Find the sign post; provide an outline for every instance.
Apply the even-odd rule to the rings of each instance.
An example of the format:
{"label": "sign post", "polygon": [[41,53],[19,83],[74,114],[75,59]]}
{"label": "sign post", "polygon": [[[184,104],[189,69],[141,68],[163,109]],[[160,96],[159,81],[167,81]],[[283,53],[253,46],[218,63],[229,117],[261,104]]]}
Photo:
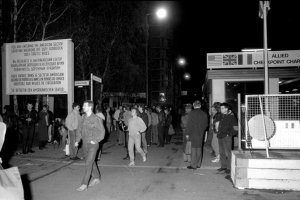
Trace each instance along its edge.
{"label": "sign post", "polygon": [[102,83],[102,79],[100,77],[96,76],[91,73],[91,79],[90,77],[91,81],[90,79],[91,83],[91,99],[93,102],[93,81],[95,81],[101,84]]}

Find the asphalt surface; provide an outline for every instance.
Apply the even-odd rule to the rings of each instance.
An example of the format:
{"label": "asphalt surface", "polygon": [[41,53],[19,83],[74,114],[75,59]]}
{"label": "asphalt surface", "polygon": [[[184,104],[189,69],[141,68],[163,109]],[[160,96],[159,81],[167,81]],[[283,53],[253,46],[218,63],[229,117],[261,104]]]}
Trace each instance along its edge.
{"label": "asphalt surface", "polygon": [[[192,200],[197,199],[206,200],[218,200],[222,199],[239,200],[266,200],[270,199],[275,200],[300,200],[300,192],[292,191],[252,190],[241,190],[234,188],[229,175],[222,173],[218,173],[219,163],[211,163],[211,156],[209,150],[204,149],[203,161],[200,169],[192,170],[186,168],[189,164],[183,161],[182,154],[182,149],[181,136],[176,136],[172,139],[172,143],[162,148],[158,148],[155,146],[150,146],[148,151],[147,162],[142,162],[142,157],[136,154],[136,167],[128,167],[129,160],[123,160],[126,154],[124,146],[119,146],[116,141],[116,135],[112,132],[109,142],[104,144],[103,151],[101,158],[98,162],[101,173],[101,183],[83,192],[77,192],[76,189],[80,184],[84,171],[84,160],[73,161],[64,157],[64,152],[62,148],[55,144],[48,144],[47,149],[41,150],[34,148],[35,153],[14,156],[10,161],[10,165],[18,167],[22,177],[26,200],[82,200],[80,199],[89,200],[136,200],[148,199],[167,200]],[[80,148],[77,156],[82,157],[82,151]]]}

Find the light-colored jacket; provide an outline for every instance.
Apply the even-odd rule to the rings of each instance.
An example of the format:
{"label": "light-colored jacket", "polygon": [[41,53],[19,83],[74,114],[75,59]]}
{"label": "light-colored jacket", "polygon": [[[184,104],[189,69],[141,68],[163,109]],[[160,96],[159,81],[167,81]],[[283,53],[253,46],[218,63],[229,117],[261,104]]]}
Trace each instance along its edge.
{"label": "light-colored jacket", "polygon": [[66,124],[65,122],[67,129],[68,127],[68,130],[72,131],[77,130],[79,126],[81,123],[82,119],[78,111],[73,110],[73,111],[69,113],[66,119]]}
{"label": "light-colored jacket", "polygon": [[133,135],[138,134],[144,132],[145,132],[146,128],[147,128],[146,125],[143,120],[139,117],[133,117],[135,118],[130,118],[128,122],[128,127],[129,135]]}
{"label": "light-colored jacket", "polygon": [[151,123],[153,126],[158,125],[159,121],[158,116],[158,114],[154,112],[152,112],[151,115]]}

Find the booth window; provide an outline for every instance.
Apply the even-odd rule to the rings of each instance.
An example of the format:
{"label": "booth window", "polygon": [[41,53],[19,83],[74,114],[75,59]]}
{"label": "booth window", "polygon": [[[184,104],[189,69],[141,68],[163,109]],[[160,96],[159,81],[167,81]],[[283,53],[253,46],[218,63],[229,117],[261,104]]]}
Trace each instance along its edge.
{"label": "booth window", "polygon": [[262,81],[250,81],[240,82],[236,81],[234,82],[226,82],[225,85],[225,94],[226,102],[230,104],[232,107],[233,112],[237,113],[238,109],[237,108],[238,103],[238,99],[237,97],[239,92],[241,95],[241,103],[245,103],[245,95],[258,94],[264,94],[264,82]]}

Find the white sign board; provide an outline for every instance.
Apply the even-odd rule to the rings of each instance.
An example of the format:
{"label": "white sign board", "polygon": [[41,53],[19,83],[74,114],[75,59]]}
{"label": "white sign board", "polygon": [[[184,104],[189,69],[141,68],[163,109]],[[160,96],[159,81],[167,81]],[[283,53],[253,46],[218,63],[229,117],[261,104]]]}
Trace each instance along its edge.
{"label": "white sign board", "polygon": [[6,84],[6,95],[27,95],[50,94],[67,94],[69,90],[67,81],[68,77],[68,57],[67,44],[70,40],[67,39],[63,40],[55,40],[31,42],[15,43],[10,43],[4,44],[3,49],[5,52]]}
{"label": "white sign board", "polygon": [[101,83],[102,81],[102,79],[101,78],[94,75],[93,74],[92,79],[95,81]]}
{"label": "white sign board", "polygon": [[[207,53],[207,69],[217,69],[240,68],[260,68],[264,67],[263,51],[258,52],[243,52],[221,53]],[[291,50],[287,51],[268,51],[268,67],[296,67],[300,66],[300,50]]]}
{"label": "white sign board", "polygon": [[75,81],[75,86],[88,86],[89,84],[89,80],[84,80],[86,81]]}

